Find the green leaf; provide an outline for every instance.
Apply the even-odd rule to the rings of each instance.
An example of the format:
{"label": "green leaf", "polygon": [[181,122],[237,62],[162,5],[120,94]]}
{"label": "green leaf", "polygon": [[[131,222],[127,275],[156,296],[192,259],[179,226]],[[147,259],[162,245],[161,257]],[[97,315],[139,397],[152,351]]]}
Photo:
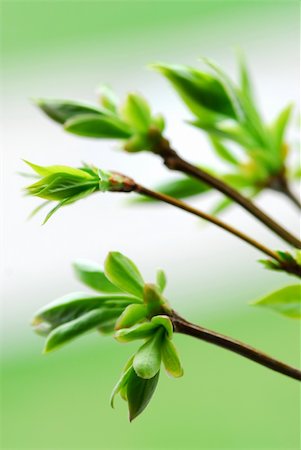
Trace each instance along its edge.
{"label": "green leaf", "polygon": [[275,147],[281,152],[284,139],[285,133],[292,113],[293,107],[292,103],[286,107],[286,108],[281,111],[271,128],[271,131]]}
{"label": "green leaf", "polygon": [[107,278],[101,266],[97,265],[96,263],[85,260],[78,260],[73,263],[73,267],[75,274],[80,281],[91,288],[97,291],[101,292],[112,293],[116,293],[121,292],[119,288],[113,285]]}
{"label": "green leaf", "polygon": [[132,368],[127,384],[127,397],[129,409],[129,418],[131,422],[134,419],[140,414],[141,414],[146,407],[150,401],[153,395],[157,385],[159,377],[159,371],[152,379],[145,379],[138,377],[134,370]]}
{"label": "green leaf", "polygon": [[156,284],[162,294],[166,286],[167,282],[167,280],[166,275],[164,271],[160,269],[157,270],[156,279]]}
{"label": "green leaf", "polygon": [[146,317],[147,313],[146,307],[143,305],[136,304],[132,304],[126,307],[126,308],[118,319],[116,323],[115,328],[117,330],[124,328],[128,328],[131,327]]}
{"label": "green leaf", "polygon": [[125,122],[132,128],[139,132],[146,133],[150,127],[152,119],[151,114],[150,108],[147,102],[143,97],[138,94],[134,93],[129,93],[124,103],[121,108],[121,115]]}
{"label": "green leaf", "polygon": [[77,135],[95,138],[104,138],[121,139],[125,139],[130,137],[132,133],[129,127],[119,119],[114,116],[102,116],[90,114],[91,115],[83,115],[77,116],[68,120],[64,125],[65,130],[69,132]]}
{"label": "green leaf", "polygon": [[130,328],[124,328],[117,331],[114,336],[117,341],[123,343],[131,342],[131,341],[139,339],[144,339],[149,337],[153,335],[155,331],[158,327],[158,324],[155,324],[151,322],[143,322],[145,323],[135,325]]}
{"label": "green leaf", "polygon": [[144,281],[138,269],[134,263],[130,259],[123,255],[119,252],[110,252],[107,257],[104,264],[105,268],[105,274],[108,279],[116,286],[122,290],[137,297],[142,298],[143,296]]}
{"label": "green leaf", "polygon": [[98,94],[101,105],[106,109],[110,111],[114,114],[116,114],[118,106],[119,100],[116,94],[115,93],[109,86],[105,85],[101,85],[97,90],[97,94]]}
{"label": "green leaf", "polygon": [[243,96],[247,97],[251,100],[253,97],[253,92],[252,85],[244,55],[240,52],[239,51],[238,56],[239,71],[240,79],[240,88]]}
{"label": "green leaf", "polygon": [[59,298],[38,310],[33,320],[33,326],[37,327],[44,322],[49,323],[53,328],[71,320],[75,319],[91,310],[98,309],[111,302],[115,302],[116,305],[120,304],[123,308],[124,307],[136,300],[124,294],[116,295],[111,294],[109,295],[97,296],[79,292],[75,292]]}
{"label": "green leaf", "polygon": [[230,198],[225,197],[214,205],[212,209],[210,210],[210,214],[214,215],[215,216],[219,215],[222,211],[223,212],[229,207],[233,204],[233,200],[229,199]]}
{"label": "green leaf", "polygon": [[207,185],[191,177],[182,176],[184,177],[173,180],[167,182],[162,184],[155,187],[155,190],[160,192],[164,194],[178,199],[191,197],[205,193],[207,193],[211,188]]}
{"label": "green leaf", "polygon": [[172,341],[168,339],[164,339],[162,346],[162,360],[166,370],[170,376],[177,378],[183,376],[183,368],[182,368],[178,353]]}
{"label": "green leaf", "polygon": [[169,317],[165,315],[156,315],[158,316],[154,316],[151,320],[151,323],[155,326],[159,327],[163,327],[165,329],[165,333],[167,337],[167,338],[172,339],[173,335],[173,326],[171,321]]}
{"label": "green leaf", "polygon": [[137,375],[142,378],[147,379],[153,378],[160,370],[161,360],[161,349],[163,338],[163,330],[159,329],[151,338],[140,347],[134,358],[133,363],[133,367]]}
{"label": "green leaf", "polygon": [[210,139],[213,146],[217,154],[221,158],[225,161],[235,166],[239,165],[239,162],[228,148],[222,144],[221,140],[214,136],[211,136]]}
{"label": "green leaf", "polygon": [[152,67],[163,74],[172,84],[188,107],[195,115],[209,122],[214,122],[218,120],[218,116],[224,116],[232,118],[236,117],[231,100],[222,83],[216,78],[211,75],[207,74],[188,66],[180,65],[154,64]]}
{"label": "green leaf", "polygon": [[[67,200],[80,194],[86,193],[87,191],[98,190],[99,180],[90,176],[88,178],[79,174],[75,175],[64,172],[59,173],[59,172],[44,177],[36,183],[30,185],[25,188],[28,194],[34,196],[45,199],[45,200],[60,201]],[[82,171],[81,172],[88,176],[88,174]]]}
{"label": "green leaf", "polygon": [[68,120],[76,116],[81,115],[101,115],[105,114],[103,110],[93,106],[78,102],[66,100],[46,99],[34,99],[35,104],[48,115],[48,117],[61,124],[63,124]]}
{"label": "green leaf", "polygon": [[46,341],[44,349],[44,353],[48,353],[56,349],[87,332],[97,328],[101,323],[105,323],[113,318],[117,318],[122,310],[118,309],[112,309],[100,308],[102,309],[93,310],[88,312],[77,318],[58,327],[51,331]]}
{"label": "green leaf", "polygon": [[262,306],[271,309],[288,317],[293,318],[301,318],[301,284],[287,286],[276,291],[252,303],[253,305],[258,306]]}
{"label": "green leaf", "polygon": [[144,303],[146,304],[149,316],[154,316],[154,315],[162,313],[162,308],[165,302],[160,290],[157,286],[153,284],[147,283],[144,287],[144,291],[143,295]]}
{"label": "green leaf", "polygon": [[[122,388],[126,387],[127,384],[132,371],[133,371],[132,365],[130,364],[128,368],[125,370],[124,371],[121,377],[115,386],[112,392],[110,400],[111,407],[114,408],[114,401],[116,396],[120,391]],[[132,363],[133,358],[130,359],[131,363]]]}

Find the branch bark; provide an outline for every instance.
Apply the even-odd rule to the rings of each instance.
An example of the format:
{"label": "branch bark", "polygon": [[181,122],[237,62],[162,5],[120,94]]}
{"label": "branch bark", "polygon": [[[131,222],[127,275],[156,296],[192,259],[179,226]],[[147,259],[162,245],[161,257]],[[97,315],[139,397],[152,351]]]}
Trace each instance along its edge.
{"label": "branch bark", "polygon": [[191,323],[180,317],[177,313],[173,312],[171,318],[175,332],[194,337],[231,351],[270,369],[296,380],[301,381],[301,371],[298,369],[284,363],[248,345],[216,332]]}
{"label": "branch bark", "polygon": [[207,172],[191,164],[179,156],[176,151],[171,148],[168,141],[163,138],[158,140],[156,148],[156,153],[161,156],[166,166],[170,169],[180,171],[197,179],[208,184],[234,201],[244,208],[276,234],[288,243],[296,248],[301,249],[301,241],[283,227],[259,208],[250,200],[244,196],[239,192],[223,181]]}

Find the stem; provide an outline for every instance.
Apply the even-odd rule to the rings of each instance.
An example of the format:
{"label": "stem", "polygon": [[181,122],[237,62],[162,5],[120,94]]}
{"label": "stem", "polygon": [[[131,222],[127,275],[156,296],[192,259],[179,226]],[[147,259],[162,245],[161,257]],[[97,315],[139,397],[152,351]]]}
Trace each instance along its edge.
{"label": "stem", "polygon": [[277,254],[254,239],[236,229],[217,218],[199,210],[181,201],[174,198],[161,193],[150,190],[140,185],[136,185],[135,192],[164,202],[172,205],[185,211],[195,215],[212,223],[225,230],[251,245],[275,260],[280,263],[282,262]]}
{"label": "stem", "polygon": [[289,232],[260,209],[254,203],[239,192],[223,181],[207,172],[202,169],[196,167],[183,159],[170,147],[169,142],[163,138],[157,142],[156,151],[163,159],[165,164],[169,169],[183,172],[210,185],[240,205],[284,240],[296,248],[301,249],[301,241]]}
{"label": "stem", "polygon": [[301,381],[301,371],[298,369],[281,362],[258,350],[248,345],[216,332],[196,325],[189,322],[179,316],[175,312],[171,317],[175,331],[182,334],[188,335],[213,344],[238,354],[257,363],[270,369],[294,379]]}
{"label": "stem", "polygon": [[300,209],[301,209],[301,204],[300,200],[296,197],[290,189],[288,185],[286,185],[284,189],[281,192],[296,206]]}

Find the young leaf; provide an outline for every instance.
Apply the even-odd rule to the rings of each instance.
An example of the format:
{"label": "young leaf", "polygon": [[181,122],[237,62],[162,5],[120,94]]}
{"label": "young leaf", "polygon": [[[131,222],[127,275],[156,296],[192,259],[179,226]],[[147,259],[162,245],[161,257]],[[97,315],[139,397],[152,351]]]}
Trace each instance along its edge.
{"label": "young leaf", "polygon": [[165,338],[162,344],[162,360],[166,370],[171,377],[179,377],[183,376],[183,368],[182,368],[178,353],[176,349],[176,348],[171,340]]}
{"label": "young leaf", "polygon": [[132,133],[129,127],[119,119],[114,116],[101,116],[94,114],[87,115],[83,115],[77,116],[68,120],[64,125],[64,129],[69,132],[77,135],[95,138],[104,138],[121,139],[125,139],[130,137]]}
{"label": "young leaf", "polygon": [[139,132],[146,133],[150,127],[152,118],[150,108],[146,100],[141,96],[135,93],[129,93],[121,109],[121,115],[125,122],[132,128]]}
{"label": "young leaf", "polygon": [[143,296],[144,302],[146,305],[148,313],[149,316],[153,316],[162,313],[165,302],[160,290],[157,286],[153,284],[147,283],[144,287],[144,291]]}
{"label": "young leaf", "polygon": [[160,185],[156,186],[155,190],[178,199],[191,197],[194,196],[206,193],[211,190],[210,186],[209,186],[191,177],[183,176],[183,177],[164,183]]}
{"label": "young leaf", "polygon": [[172,339],[173,335],[173,326],[171,321],[169,317],[165,315],[157,315],[152,318],[151,323],[155,326],[159,327],[163,327],[165,330],[165,331],[167,338]]}
{"label": "young leaf", "polygon": [[235,118],[236,114],[233,108],[232,102],[222,83],[211,75],[202,72],[188,66],[161,64],[155,64],[151,66],[160,72],[170,81],[190,110],[198,117],[205,119],[209,122],[215,122],[219,116],[223,116]]}
{"label": "young leaf", "polygon": [[122,290],[137,297],[142,298],[143,294],[144,281],[138,269],[134,263],[130,259],[118,252],[110,252],[107,257],[104,264],[106,277],[116,286]]}
{"label": "young leaf", "polygon": [[97,90],[97,94],[98,94],[101,105],[106,109],[110,111],[114,114],[116,114],[119,101],[118,97],[117,96],[111,88],[105,85],[101,85]]}
{"label": "young leaf", "polygon": [[130,328],[125,328],[118,330],[115,334],[115,339],[119,342],[124,343],[139,339],[144,339],[149,337],[153,335],[155,331],[158,327],[158,325],[151,322],[143,322],[145,323],[135,325]]}
{"label": "young leaf", "polygon": [[105,323],[113,318],[117,318],[120,313],[121,313],[122,309],[114,309],[100,308],[102,309],[93,310],[88,312],[83,315],[52,330],[47,339],[44,349],[44,353],[48,353],[52,351],[87,332],[96,328],[102,323]]}
{"label": "young leaf", "polygon": [[133,362],[133,367],[137,375],[142,378],[147,379],[153,378],[157,374],[160,369],[161,361],[161,349],[163,338],[163,330],[160,329],[154,333],[154,334],[138,351],[135,356]]}
{"label": "young leaf", "polygon": [[114,401],[116,396],[120,391],[122,388],[126,387],[128,381],[131,373],[133,371],[132,366],[131,364],[123,373],[121,377],[115,386],[112,392],[110,400],[111,407],[114,408]]}
{"label": "young leaf", "polygon": [[121,292],[119,288],[115,286],[108,280],[103,271],[101,267],[95,263],[85,260],[78,260],[73,263],[73,267],[75,274],[80,281],[91,288],[95,290],[100,292],[111,293],[116,293]]}
{"label": "young leaf", "polygon": [[140,378],[135,372],[132,368],[127,384],[127,396],[129,411],[129,418],[131,422],[134,419],[140,414],[141,414],[146,407],[150,401],[153,395],[157,385],[159,378],[159,371],[152,379],[146,379]]}
{"label": "young leaf", "polygon": [[293,108],[293,105],[288,105],[285,109],[281,111],[277,118],[272,126],[271,131],[272,134],[275,147],[278,151],[281,151],[285,134],[285,132],[291,116]]}
{"label": "young leaf", "polygon": [[92,114],[101,115],[105,114],[103,110],[93,106],[87,105],[83,103],[72,101],[66,100],[44,99],[34,99],[35,104],[48,115],[48,117],[61,124],[63,124],[68,120],[74,117],[79,115]]}
{"label": "young leaf", "polygon": [[164,271],[160,269],[157,270],[156,279],[156,284],[162,294],[166,286],[167,282],[167,280],[166,275]]}
{"label": "young leaf", "polygon": [[116,323],[115,328],[117,330],[124,328],[128,328],[131,327],[146,317],[147,313],[146,307],[143,305],[136,304],[132,304],[126,307],[126,308],[118,319]]}
{"label": "young leaf", "polygon": [[53,328],[74,319],[92,310],[102,308],[106,303],[114,301],[118,306],[119,302],[122,307],[125,307],[133,301],[133,299],[125,294],[115,295],[109,295],[97,296],[79,292],[75,292],[64,296],[54,301],[40,309],[36,314],[33,320],[33,326],[35,327],[44,322],[50,323]]}
{"label": "young leaf", "polygon": [[232,153],[229,149],[222,144],[221,140],[214,136],[211,136],[210,139],[213,146],[218,156],[219,156],[225,161],[235,166],[239,165],[239,162]]}
{"label": "young leaf", "polygon": [[301,318],[301,284],[287,286],[276,291],[250,304],[257,306],[262,306],[271,309],[288,317],[293,318]]}

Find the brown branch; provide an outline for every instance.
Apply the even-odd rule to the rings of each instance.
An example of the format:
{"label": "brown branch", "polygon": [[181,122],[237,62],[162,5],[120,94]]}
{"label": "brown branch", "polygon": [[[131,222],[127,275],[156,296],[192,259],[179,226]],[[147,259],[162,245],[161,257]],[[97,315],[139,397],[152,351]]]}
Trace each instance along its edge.
{"label": "brown branch", "polygon": [[273,251],[268,248],[254,239],[233,227],[227,224],[221,220],[215,217],[197,209],[179,200],[164,194],[150,190],[140,185],[136,185],[135,192],[163,202],[174,206],[185,211],[195,215],[209,222],[210,222],[227,231],[233,235],[246,242],[280,263],[282,262],[278,255]]}
{"label": "brown branch", "polygon": [[284,228],[278,223],[259,208],[250,200],[225,182],[202,169],[199,168],[191,164],[183,159],[170,147],[169,143],[166,139],[162,138],[157,140],[156,145],[156,153],[162,157],[166,166],[170,169],[180,171],[197,179],[208,184],[240,205],[249,212],[261,222],[267,226],[271,230],[288,243],[301,250],[301,241]]}
{"label": "brown branch", "polygon": [[278,360],[273,358],[266,354],[254,348],[239,341],[223,335],[214,331],[198,326],[187,321],[179,316],[174,312],[171,318],[175,332],[191,336],[196,338],[213,344],[238,354],[257,363],[270,369],[294,379],[301,381],[301,371]]}

